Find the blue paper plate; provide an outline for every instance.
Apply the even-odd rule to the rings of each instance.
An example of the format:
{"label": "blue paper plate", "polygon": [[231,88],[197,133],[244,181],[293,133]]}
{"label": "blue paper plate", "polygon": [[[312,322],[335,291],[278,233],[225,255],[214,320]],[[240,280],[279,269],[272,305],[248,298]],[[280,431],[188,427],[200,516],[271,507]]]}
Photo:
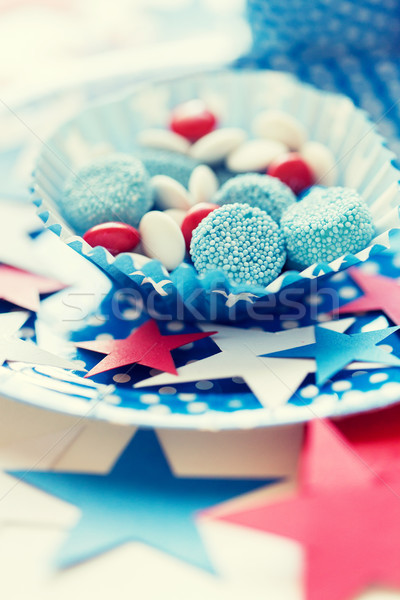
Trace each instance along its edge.
{"label": "blue paper plate", "polygon": [[[18,401],[84,418],[105,420],[116,423],[156,427],[218,430],[280,425],[303,422],[316,417],[339,416],[360,412],[392,404],[400,399],[400,368],[364,368],[363,363],[350,370],[342,371],[320,389],[315,386],[314,374],[308,375],[286,404],[273,408],[263,407],[241,378],[183,383],[172,386],[134,389],[133,383],[149,376],[149,368],[136,366],[126,378],[122,369],[97,376],[94,380],[84,379],[82,371],[70,372],[64,370],[44,367],[31,367],[21,363],[12,363],[0,368],[0,394]],[[45,300],[35,323],[37,343],[43,348],[66,357],[83,361],[89,369],[99,360],[99,356],[82,350],[76,351],[73,341],[93,339],[100,335],[123,338],[147,318],[128,290],[122,291],[113,285],[102,275],[91,270],[85,283],[55,295]],[[275,331],[322,322],[325,318],[325,312],[329,307],[329,295],[319,294],[315,287],[309,296],[305,289],[304,314],[296,320],[290,312],[274,314],[270,321],[257,324],[265,331]],[[174,358],[178,367],[190,361],[213,355],[219,350],[211,339],[205,339],[188,348],[174,351]],[[347,273],[339,273],[324,282],[324,286],[334,290],[343,304],[361,294]],[[400,277],[400,255],[384,252],[378,261],[368,261],[365,266],[369,272],[378,272],[396,278]],[[372,314],[357,318],[349,332],[362,331],[374,324],[378,329],[387,326],[388,322],[382,314]],[[160,323],[161,330],[168,333],[193,329],[193,325],[166,321]],[[387,339],[395,354],[400,355],[400,343],[395,334]],[[243,328],[254,327],[254,323],[242,323]]]}

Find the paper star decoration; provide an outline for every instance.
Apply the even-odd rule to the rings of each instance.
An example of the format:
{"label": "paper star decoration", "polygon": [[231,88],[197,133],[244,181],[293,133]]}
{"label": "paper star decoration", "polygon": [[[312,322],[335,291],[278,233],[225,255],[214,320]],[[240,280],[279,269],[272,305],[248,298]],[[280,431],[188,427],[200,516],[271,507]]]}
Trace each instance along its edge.
{"label": "paper star decoration", "polygon": [[12,312],[10,313],[0,314],[0,366],[6,361],[13,361],[24,362],[32,364],[58,367],[68,369],[76,369],[76,364],[72,361],[64,359],[42,349],[32,342],[27,342],[16,338],[15,335],[28,318],[29,313],[23,312]]}
{"label": "paper star decoration", "polygon": [[155,433],[151,431],[139,430],[108,475],[54,472],[35,472],[11,471],[10,473],[24,481],[79,507],[82,512],[80,520],[60,549],[56,558],[56,565],[61,568],[68,567],[131,541],[141,542],[193,565],[214,572],[195,523],[195,513],[256,489],[273,482],[267,479],[216,479],[175,477],[169,467]]}
{"label": "paper star decoration", "polygon": [[35,312],[39,309],[40,299],[40,294],[49,294],[64,289],[66,286],[58,281],[3,264],[0,267],[0,299],[5,300],[11,303],[31,311]]}
{"label": "paper star decoration", "polygon": [[[240,329],[235,327],[219,326],[217,335],[213,339],[220,348],[222,352],[178,369],[178,375],[160,374],[137,383],[135,387],[159,386],[193,381],[219,379],[241,376],[262,405],[271,407],[281,405],[290,399],[309,372],[314,370],[315,362],[296,359],[289,361],[285,358],[279,359],[264,358],[260,355],[315,342],[314,326],[293,329],[276,333],[272,333],[248,329]],[[323,327],[344,331],[353,323],[355,319],[344,319],[324,324]],[[211,325],[199,324],[204,331]]]}
{"label": "paper star decoration", "polygon": [[379,275],[368,275],[361,270],[356,268],[350,268],[349,272],[353,280],[361,289],[365,295],[348,303],[338,309],[337,313],[342,314],[356,313],[379,310],[385,313],[396,325],[400,325],[400,286],[395,280],[385,276]]}
{"label": "paper star decoration", "polygon": [[195,341],[211,336],[216,331],[210,332],[190,333],[162,336],[155,320],[148,320],[125,339],[115,340],[102,340],[88,341],[76,343],[76,347],[97,352],[108,355],[84,376],[89,377],[106,371],[136,363],[173,374],[177,373],[173,359],[171,355],[171,350]]}
{"label": "paper star decoration", "polygon": [[304,545],[306,563],[304,580],[307,600],[351,600],[370,585],[383,585],[400,587],[400,532],[399,487],[389,480],[384,481],[373,472],[348,444],[331,423],[322,421],[315,421],[309,427],[307,442],[303,452],[300,485],[299,491],[273,504],[254,506],[250,509],[222,515],[216,518],[235,524],[294,539]]}
{"label": "paper star decoration", "polygon": [[36,246],[29,234],[32,230],[40,225],[40,221],[35,212],[34,207],[20,202],[2,202],[1,210],[0,231],[0,263],[10,264],[22,269],[32,269],[34,270],[40,260],[40,253],[36,252]]}
{"label": "paper star decoration", "polygon": [[231,293],[227,293],[223,290],[214,290],[214,293],[222,295],[227,299],[225,305],[229,308],[233,307],[240,301],[249,302],[247,303],[252,303],[255,301],[251,298],[258,298],[258,296],[252,293],[243,292],[236,294]]}
{"label": "paper star decoration", "polygon": [[140,285],[144,285],[148,283],[153,286],[154,290],[162,296],[168,295],[168,292],[163,288],[167,285],[172,283],[171,279],[166,279],[159,281],[161,282],[157,282],[150,277],[146,276],[142,271],[134,271],[131,275],[136,275],[143,276],[143,278]]}
{"label": "paper star decoration", "polygon": [[268,354],[269,357],[315,358],[317,367],[316,374],[316,385],[322,385],[334,375],[353,361],[361,361],[382,363],[386,365],[400,366],[400,359],[376,345],[400,328],[396,326],[374,331],[351,334],[339,333],[316,325],[315,332],[315,343],[309,345]]}
{"label": "paper star decoration", "polygon": [[400,405],[398,404],[391,407],[349,417],[342,419],[335,424],[342,434],[351,444],[362,458],[373,470],[381,475],[399,472],[400,440]]}

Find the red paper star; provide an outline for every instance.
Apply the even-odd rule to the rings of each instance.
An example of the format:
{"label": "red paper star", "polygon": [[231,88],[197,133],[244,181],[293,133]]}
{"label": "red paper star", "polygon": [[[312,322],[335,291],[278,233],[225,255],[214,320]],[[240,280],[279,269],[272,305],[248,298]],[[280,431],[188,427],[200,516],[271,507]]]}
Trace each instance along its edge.
{"label": "red paper star", "polygon": [[391,407],[341,419],[336,424],[340,431],[355,449],[362,458],[373,470],[381,475],[393,476],[398,472],[400,477],[400,404]]}
{"label": "red paper star", "polygon": [[80,342],[75,346],[108,355],[84,376],[88,377],[117,368],[136,363],[173,374],[178,374],[170,351],[188,343],[208,337],[217,332],[210,332],[192,333],[162,336],[155,320],[149,320],[142,325],[125,339],[117,340],[107,340]]}
{"label": "red paper star", "polygon": [[367,586],[375,584],[400,587],[400,507],[398,478],[384,480],[371,470],[330,422],[316,421],[310,425],[302,459],[299,492],[276,503],[264,505],[217,517],[228,522],[292,538],[304,544],[306,556],[305,586],[307,600],[349,600],[363,591]]}
{"label": "red paper star", "polygon": [[388,277],[380,275],[369,275],[356,268],[350,268],[349,272],[353,280],[361,289],[365,293],[363,296],[339,308],[337,312],[341,314],[365,312],[376,310],[380,310],[386,314],[395,324],[400,325],[400,287],[396,281]]}
{"label": "red paper star", "polygon": [[65,288],[65,284],[60,283],[59,281],[3,264],[0,267],[0,299],[5,300],[11,303],[31,311],[35,312],[39,309],[40,299],[39,295],[53,293]]}

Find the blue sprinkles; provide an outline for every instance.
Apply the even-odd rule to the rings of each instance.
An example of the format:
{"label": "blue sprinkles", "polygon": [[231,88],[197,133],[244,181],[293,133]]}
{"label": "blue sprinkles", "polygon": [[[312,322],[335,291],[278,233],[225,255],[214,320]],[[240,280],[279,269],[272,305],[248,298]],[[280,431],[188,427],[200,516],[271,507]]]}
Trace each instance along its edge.
{"label": "blue sprinkles", "polygon": [[288,208],[281,220],[281,225],[286,241],[288,258],[290,266],[301,270],[317,262],[329,262],[347,253],[355,253],[365,248],[371,240],[374,234],[374,228],[371,214],[369,208],[357,192],[349,188],[337,187],[330,188],[314,188],[300,201]]}
{"label": "blue sprinkles", "polygon": [[190,157],[175,152],[153,149],[141,148],[135,151],[135,156],[140,159],[151,177],[158,175],[165,175],[174,179],[187,188],[192,171],[199,165],[198,161]]}
{"label": "blue sprinkles", "polygon": [[278,276],[282,269],[286,258],[284,239],[281,231],[273,219],[265,212],[256,207],[252,207],[247,204],[236,203],[224,206],[212,212],[204,219],[194,231],[190,247],[190,253],[196,270],[202,275],[210,270],[223,270],[233,282],[266,286]]}
{"label": "blue sprinkles", "polygon": [[153,199],[149,181],[149,176],[142,162],[127,155],[117,154],[100,159],[81,169],[65,183],[64,193],[59,201],[60,209],[69,224],[74,228],[77,233],[82,234],[87,230],[95,225],[110,221],[121,221],[137,227],[143,215],[152,208]]}
{"label": "blue sprinkles", "polygon": [[230,179],[222,186],[213,199],[213,202],[219,205],[223,205],[237,203],[245,203],[253,207],[257,207],[266,212],[273,219],[279,223],[283,212],[291,205],[296,202],[296,197],[288,186],[275,177],[259,174],[250,173],[236,176]]}

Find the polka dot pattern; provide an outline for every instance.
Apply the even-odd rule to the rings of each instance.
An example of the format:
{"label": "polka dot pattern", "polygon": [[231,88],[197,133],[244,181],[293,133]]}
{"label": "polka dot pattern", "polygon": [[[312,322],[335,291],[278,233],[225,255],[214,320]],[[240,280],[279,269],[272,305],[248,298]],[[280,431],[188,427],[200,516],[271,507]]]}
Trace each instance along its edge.
{"label": "polka dot pattern", "polygon": [[[137,366],[130,371],[115,370],[97,381],[84,380],[80,371],[75,374],[57,373],[58,381],[54,376],[41,379],[41,386],[47,380],[51,381],[53,386],[59,385],[59,390],[52,390],[53,394],[61,394],[67,382],[70,396],[96,398],[99,392],[96,386],[105,384],[107,391],[100,403],[107,406],[108,411],[142,411],[154,416],[145,419],[173,419],[176,415],[193,419],[210,418],[239,413],[242,425],[255,426],[268,411],[261,406],[241,376],[218,380],[203,380],[158,387],[142,388],[134,387],[137,381],[159,373],[159,371]],[[274,418],[297,418],[298,412],[311,408],[311,414],[324,415],[352,412],[396,402],[400,397],[400,368],[388,367],[358,369],[357,371],[345,369],[319,389],[315,384],[315,376],[311,372],[286,405],[274,410]],[[138,322],[143,319],[141,307],[135,306],[127,300],[122,302],[117,316],[113,317],[112,302],[107,297],[100,309],[96,311],[96,320],[90,316],[79,335],[79,339],[117,339],[125,337],[129,331],[138,325],[131,321],[129,312],[124,316],[125,310],[133,310]],[[262,321],[242,324],[256,331],[283,331],[293,327],[300,327],[330,319],[326,296],[310,283],[310,288],[304,291],[303,313],[295,316],[291,306],[290,318],[287,314],[269,315],[273,318]],[[214,343],[209,340],[203,340],[185,348],[174,351],[178,365],[198,360],[215,352]],[[390,325],[385,316],[377,314],[358,317],[350,329],[351,333],[385,328]],[[359,292],[348,273],[341,273],[339,277],[326,278],[322,286],[328,286],[337,292],[341,292],[340,301],[344,303],[349,301],[343,297],[343,290],[350,289],[349,298]],[[390,277],[400,277],[400,263],[388,253],[373,262],[379,266],[379,272]],[[192,331],[193,327],[180,321],[160,322],[160,327],[165,334]],[[78,350],[76,366],[92,368],[98,358]],[[400,356],[400,336],[393,334],[389,340],[390,350]],[[36,368],[29,373],[32,378],[35,373],[47,372],[43,369]],[[317,296],[322,299],[316,303],[308,299]],[[309,414],[303,413],[303,418],[309,418]],[[76,395],[71,391],[76,385]]]}
{"label": "polka dot pattern", "polygon": [[129,374],[125,373],[118,373],[113,376],[113,381],[116,383],[127,383],[131,381],[131,377]]}

